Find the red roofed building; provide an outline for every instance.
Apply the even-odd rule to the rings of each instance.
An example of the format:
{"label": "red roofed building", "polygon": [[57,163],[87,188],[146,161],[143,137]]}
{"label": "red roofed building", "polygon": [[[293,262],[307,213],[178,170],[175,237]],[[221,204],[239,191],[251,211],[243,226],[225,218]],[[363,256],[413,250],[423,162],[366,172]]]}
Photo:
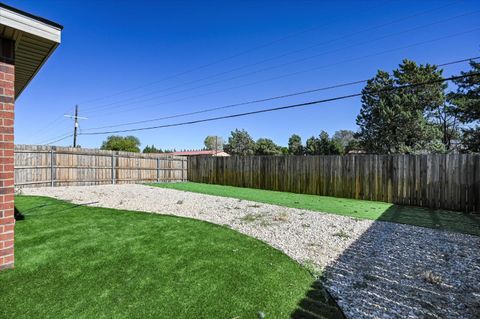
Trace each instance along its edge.
{"label": "red roofed building", "polygon": [[181,151],[169,153],[170,155],[183,156],[214,156],[225,157],[230,156],[229,154],[221,150],[191,150],[187,151]]}

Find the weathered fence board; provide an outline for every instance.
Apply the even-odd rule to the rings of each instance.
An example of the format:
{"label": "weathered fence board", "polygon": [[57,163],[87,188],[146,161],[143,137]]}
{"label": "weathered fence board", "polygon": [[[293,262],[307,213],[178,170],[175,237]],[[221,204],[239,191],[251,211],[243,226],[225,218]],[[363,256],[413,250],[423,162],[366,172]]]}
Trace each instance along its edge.
{"label": "weathered fence board", "polygon": [[114,184],[145,182],[164,182],[185,181],[187,176],[187,158],[160,154],[142,154],[138,153],[106,151],[94,149],[71,148],[31,145],[15,145],[15,185],[22,187],[60,186]]}
{"label": "weathered fence board", "polygon": [[473,212],[480,212],[480,154],[430,154],[428,155],[359,155],[337,156],[299,156],[191,157],[188,161],[188,180],[198,182],[264,189],[339,197],[382,201],[400,204]]}

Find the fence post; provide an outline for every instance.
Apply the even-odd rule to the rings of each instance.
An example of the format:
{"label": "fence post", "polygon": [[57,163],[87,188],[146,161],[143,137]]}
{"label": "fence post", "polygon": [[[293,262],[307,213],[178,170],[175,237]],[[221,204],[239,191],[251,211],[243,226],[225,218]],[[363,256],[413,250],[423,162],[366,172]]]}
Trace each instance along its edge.
{"label": "fence post", "polygon": [[184,165],[185,161],[182,157],[181,163],[182,163],[181,178],[182,182],[183,182],[185,181],[184,176]]}
{"label": "fence post", "polygon": [[112,180],[112,184],[115,184],[116,182],[116,178],[115,174],[116,176],[115,163],[115,155],[116,154],[112,153],[111,160],[111,172]]}
{"label": "fence post", "polygon": [[157,183],[161,182],[160,181],[160,158],[157,158]]}
{"label": "fence post", "polygon": [[50,164],[51,182],[51,187],[54,187],[54,177],[55,179],[54,172],[54,168],[55,164],[54,163],[54,150],[52,146],[50,153]]}
{"label": "fence post", "polygon": [[137,170],[137,182],[142,182],[142,178],[141,177],[142,168],[140,164],[140,160],[141,162],[142,158],[137,158],[136,164]]}

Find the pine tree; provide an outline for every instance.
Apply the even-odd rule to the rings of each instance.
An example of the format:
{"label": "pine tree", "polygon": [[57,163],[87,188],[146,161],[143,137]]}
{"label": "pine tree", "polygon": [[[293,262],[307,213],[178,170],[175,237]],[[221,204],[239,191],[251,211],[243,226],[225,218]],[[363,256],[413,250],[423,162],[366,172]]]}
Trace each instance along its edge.
{"label": "pine tree", "polygon": [[398,86],[434,81],[442,79],[442,71],[432,65],[417,65],[414,61],[404,60],[397,70],[393,70],[393,77],[386,72],[379,70],[374,78],[368,81],[366,86],[362,91],[362,105],[360,113],[357,117],[357,124],[360,129],[357,135],[363,148],[368,152],[381,154],[400,153],[443,152],[445,148],[441,141],[441,132],[438,127],[428,120],[427,114],[445,103],[444,90],[446,84],[438,83],[398,89]]}
{"label": "pine tree", "polygon": [[461,122],[467,126],[463,131],[462,143],[466,151],[471,152],[480,152],[480,74],[480,63],[470,61],[471,70],[466,72],[461,72],[462,76],[471,75],[454,81],[458,87],[456,92],[452,92],[448,96],[449,101],[454,105],[454,109],[458,116]]}

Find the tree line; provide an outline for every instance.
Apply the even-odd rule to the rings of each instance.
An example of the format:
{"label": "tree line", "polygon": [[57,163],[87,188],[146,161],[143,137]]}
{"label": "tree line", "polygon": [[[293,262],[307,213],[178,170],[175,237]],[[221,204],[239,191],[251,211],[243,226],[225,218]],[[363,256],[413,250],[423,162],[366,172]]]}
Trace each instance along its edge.
{"label": "tree line", "polygon": [[[405,154],[463,152],[480,152],[480,63],[470,61],[470,70],[460,72],[464,77],[453,81],[455,89],[449,91],[447,83],[443,82],[443,70],[437,66],[428,64],[422,65],[410,60],[403,60],[399,66],[390,73],[379,69],[375,76],[367,82],[362,91],[360,111],[356,118],[357,131],[345,130],[336,131],[331,137],[327,132],[321,131],[319,135],[310,137],[303,144],[300,135],[294,134],[288,139],[288,146],[280,146],[268,138],[260,138],[255,141],[247,131],[237,129],[231,132],[226,144],[220,136],[207,136],[204,141],[205,150],[222,150],[233,155],[323,155],[346,154],[350,152],[361,152],[377,154]],[[119,150],[140,152],[140,141],[135,136],[110,136],[102,144],[102,149]],[[158,149],[148,145],[143,149],[143,153],[160,153],[173,151]]]}
{"label": "tree line", "polygon": [[[246,130],[237,129],[232,131],[228,139],[228,142],[223,144],[221,148],[224,151],[232,155],[240,155],[244,156],[251,155],[315,155],[326,154],[330,155],[339,154],[345,154],[352,150],[356,149],[357,142],[353,131],[345,130],[337,131],[331,138],[325,130],[321,132],[318,137],[313,136],[307,139],[305,145],[302,143],[302,139],[299,135],[294,134],[289,138],[288,147],[278,145],[272,140],[268,138],[260,138],[255,141]],[[205,149],[215,149],[209,141],[213,139],[219,140],[220,137],[209,136],[205,140]]]}

